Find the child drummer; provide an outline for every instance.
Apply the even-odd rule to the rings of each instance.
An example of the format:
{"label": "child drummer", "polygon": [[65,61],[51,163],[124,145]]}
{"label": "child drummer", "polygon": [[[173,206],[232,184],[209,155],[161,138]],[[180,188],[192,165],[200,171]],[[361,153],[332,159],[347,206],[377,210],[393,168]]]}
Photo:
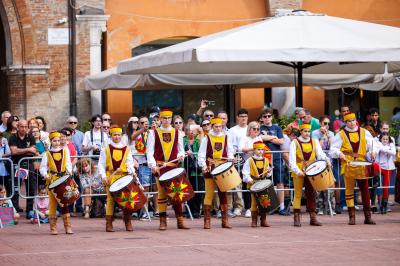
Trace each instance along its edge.
{"label": "child drummer", "polygon": [[[212,129],[207,136],[202,139],[198,154],[198,164],[202,169],[205,182],[204,212],[204,229],[211,229],[211,206],[216,184],[210,173],[214,168],[229,159],[234,159],[233,150],[229,143],[227,135],[223,132],[223,122],[221,118],[213,118],[211,121]],[[220,201],[222,228],[233,228],[229,225],[227,213],[228,209],[226,192],[221,192],[218,188],[218,194]]]}
{"label": "child drummer", "polygon": [[[49,135],[51,146],[50,150],[43,154],[41,163],[40,167],[40,171],[41,175],[45,178],[47,187],[59,178],[67,174],[72,174],[72,168],[69,151],[66,147],[62,148],[60,144],[60,138],[61,134],[58,132],[51,132]],[[49,216],[50,230],[52,235],[58,235],[56,223],[57,217],[56,215],[57,203],[56,198],[52,191],[48,190],[49,200]],[[62,206],[62,216],[64,224],[66,234],[73,234],[71,227],[71,222],[69,210],[69,206]]]}
{"label": "child drummer", "polygon": [[[243,167],[242,174],[243,172],[243,180],[247,185],[248,190],[251,186],[251,185],[260,180],[263,180],[272,175],[271,169],[269,165],[269,160],[263,156],[265,145],[262,141],[258,141],[253,143],[253,156],[247,159]],[[270,227],[266,220],[267,211],[257,209],[257,201],[254,195],[251,193],[251,214],[252,220],[251,227],[257,227],[257,220],[259,212],[260,214],[260,225],[263,227]]]}
{"label": "child drummer", "polygon": [[[111,139],[111,143],[109,144],[101,150],[99,159],[98,168],[99,173],[101,176],[107,192],[106,215],[106,232],[114,232],[112,223],[113,221],[114,206],[115,202],[109,191],[110,185],[120,178],[127,175],[134,175],[135,173],[133,157],[129,148],[121,142],[122,134],[122,129],[114,124],[110,129]],[[123,219],[125,223],[126,231],[133,231],[133,227],[131,221],[131,213],[124,210],[123,213]]]}
{"label": "child drummer", "polygon": [[299,126],[301,135],[291,142],[289,150],[289,167],[292,172],[294,187],[294,201],[293,205],[294,213],[294,226],[299,227],[301,226],[300,220],[301,202],[303,184],[304,184],[307,201],[307,210],[310,215],[310,225],[315,226],[321,226],[321,223],[317,221],[315,209],[316,209],[315,197],[316,193],[309,180],[305,175],[304,169],[309,164],[317,160],[325,160],[330,168],[331,164],[328,158],[323,151],[318,140],[310,138],[311,128],[311,124],[303,124]]}

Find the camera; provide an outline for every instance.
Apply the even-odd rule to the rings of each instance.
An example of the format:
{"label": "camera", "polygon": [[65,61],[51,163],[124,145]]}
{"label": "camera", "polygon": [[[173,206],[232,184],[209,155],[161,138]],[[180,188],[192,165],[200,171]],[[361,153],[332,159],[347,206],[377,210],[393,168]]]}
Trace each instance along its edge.
{"label": "camera", "polygon": [[206,105],[209,106],[214,106],[215,105],[215,101],[207,100],[205,100]]}

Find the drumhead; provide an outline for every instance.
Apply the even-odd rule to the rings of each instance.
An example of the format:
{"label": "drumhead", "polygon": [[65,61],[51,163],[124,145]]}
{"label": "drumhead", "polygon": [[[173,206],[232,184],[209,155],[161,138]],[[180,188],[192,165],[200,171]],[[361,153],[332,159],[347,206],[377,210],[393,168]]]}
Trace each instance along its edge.
{"label": "drumhead", "polygon": [[327,166],[327,165],[326,161],[321,161],[323,160],[314,162],[307,167],[305,171],[305,174],[309,176],[313,176],[319,174],[325,170]]}
{"label": "drumhead", "polygon": [[109,191],[112,192],[118,191],[123,188],[127,186],[128,184],[132,182],[133,178],[133,176],[128,175],[123,177],[122,177],[117,180],[112,184],[111,185]]}
{"label": "drumhead", "polygon": [[226,162],[218,166],[211,171],[211,175],[215,176],[216,175],[220,174],[231,168],[233,164],[232,162]]}
{"label": "drumhead", "polygon": [[351,164],[349,165],[356,166],[370,166],[372,163],[364,161],[353,161],[349,163]]}
{"label": "drumhead", "polygon": [[49,185],[49,189],[50,189],[54,188],[63,183],[70,177],[69,175],[65,175],[59,178]]}
{"label": "drumhead", "polygon": [[258,181],[255,183],[250,187],[250,191],[255,192],[263,191],[264,190],[268,187],[272,185],[272,181],[268,179],[264,179],[266,180],[262,180]]}
{"label": "drumhead", "polygon": [[164,173],[164,174],[160,176],[159,181],[163,181],[168,180],[174,178],[179,175],[186,170],[183,168],[176,168],[171,170],[170,170]]}

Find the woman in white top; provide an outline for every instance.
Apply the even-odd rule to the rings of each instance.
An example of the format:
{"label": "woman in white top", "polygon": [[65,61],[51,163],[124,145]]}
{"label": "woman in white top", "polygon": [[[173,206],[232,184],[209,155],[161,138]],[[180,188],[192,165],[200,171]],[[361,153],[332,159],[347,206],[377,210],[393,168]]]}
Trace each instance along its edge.
{"label": "woman in white top", "polygon": [[240,149],[243,153],[243,160],[245,161],[253,155],[253,143],[258,141],[262,141],[262,139],[259,135],[260,131],[260,125],[257,121],[253,121],[248,124],[246,137],[241,141],[242,145],[241,149]]}
{"label": "woman in white top", "polygon": [[381,169],[383,193],[380,208],[381,214],[386,214],[387,210],[389,190],[388,188],[391,177],[396,168],[394,163],[396,154],[396,148],[394,143],[388,133],[382,133],[379,137],[379,152],[377,156],[376,161],[379,165]]}

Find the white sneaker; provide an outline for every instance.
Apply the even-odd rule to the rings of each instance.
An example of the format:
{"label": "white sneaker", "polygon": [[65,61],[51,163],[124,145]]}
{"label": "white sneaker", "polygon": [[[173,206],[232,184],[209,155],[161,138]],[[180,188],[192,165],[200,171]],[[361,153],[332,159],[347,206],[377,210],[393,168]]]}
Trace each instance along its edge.
{"label": "white sneaker", "polygon": [[222,217],[221,212],[219,209],[216,216],[218,217],[216,218],[221,218]]}
{"label": "white sneaker", "polygon": [[233,214],[234,212],[235,216],[241,216],[242,214],[241,210],[237,208],[235,208]]}
{"label": "white sneaker", "polygon": [[247,209],[245,213],[245,217],[247,218],[251,218],[251,210],[249,209]]}
{"label": "white sneaker", "polygon": [[318,215],[324,215],[324,212],[321,210],[319,210],[317,214]]}
{"label": "white sneaker", "polygon": [[348,210],[347,206],[345,206],[341,209],[344,211],[347,211]]}
{"label": "white sneaker", "polygon": [[355,207],[355,210],[358,210],[356,211],[360,210],[360,206],[359,208],[357,205],[353,206]]}

